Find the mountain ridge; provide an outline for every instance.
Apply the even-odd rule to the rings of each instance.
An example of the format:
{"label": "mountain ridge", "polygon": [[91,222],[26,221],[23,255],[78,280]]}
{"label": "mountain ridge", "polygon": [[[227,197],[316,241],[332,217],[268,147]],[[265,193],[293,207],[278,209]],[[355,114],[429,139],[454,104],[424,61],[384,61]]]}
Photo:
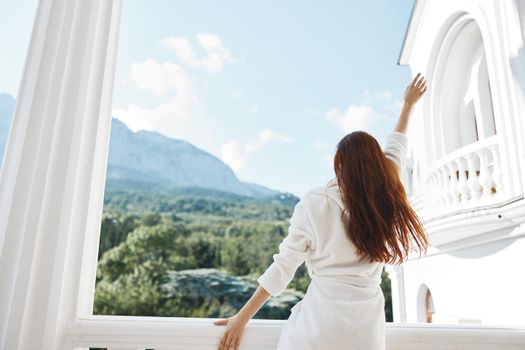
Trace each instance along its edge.
{"label": "mountain ridge", "polygon": [[253,197],[275,196],[278,192],[257,184],[246,183],[239,180],[231,168],[215,156],[186,141],[167,137],[155,132],[147,131],[132,132],[125,124],[117,119],[113,118],[112,122],[107,179],[111,180],[124,179],[158,183],[180,187],[199,187],[213,189]]}
{"label": "mountain ridge", "polygon": [[[240,181],[231,168],[216,156],[199,148],[187,141],[168,137],[152,131],[143,131],[133,132],[120,120],[112,118],[111,133],[106,181],[110,186],[117,181],[132,183],[157,184],[167,187],[196,187],[230,193],[250,197],[269,197],[276,196],[283,193],[258,184]],[[0,155],[3,155],[10,123],[10,118],[15,106],[15,101],[13,97],[7,94],[0,94]]]}

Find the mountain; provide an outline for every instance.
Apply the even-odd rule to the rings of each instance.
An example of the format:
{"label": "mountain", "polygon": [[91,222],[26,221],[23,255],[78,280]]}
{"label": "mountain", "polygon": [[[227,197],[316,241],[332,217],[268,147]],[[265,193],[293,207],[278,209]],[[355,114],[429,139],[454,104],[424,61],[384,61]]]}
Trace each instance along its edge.
{"label": "mountain", "polygon": [[9,130],[11,116],[13,112],[15,104],[13,97],[7,94],[0,94],[0,166],[2,161],[5,147],[7,139],[8,130]]}
{"label": "mountain", "polygon": [[264,197],[277,195],[279,192],[259,185],[240,181],[229,167],[218,158],[204,151],[185,141],[166,137],[158,133],[146,131],[132,132],[123,122],[113,118],[112,123],[107,178],[110,182],[114,180],[123,180],[153,184],[159,184],[176,187],[195,187],[211,189],[251,197]]}
{"label": "mountain", "polygon": [[[229,167],[218,158],[204,151],[185,141],[166,137],[158,133],[146,131],[133,132],[123,123],[116,119],[112,119],[112,123],[107,178],[108,186],[128,187],[134,190],[136,185],[145,189],[172,187],[181,188],[187,187],[209,189],[251,197],[261,197],[280,196],[280,192],[265,187],[257,184],[240,181]],[[0,155],[3,155],[11,118],[15,104],[14,98],[6,94],[0,94]]]}

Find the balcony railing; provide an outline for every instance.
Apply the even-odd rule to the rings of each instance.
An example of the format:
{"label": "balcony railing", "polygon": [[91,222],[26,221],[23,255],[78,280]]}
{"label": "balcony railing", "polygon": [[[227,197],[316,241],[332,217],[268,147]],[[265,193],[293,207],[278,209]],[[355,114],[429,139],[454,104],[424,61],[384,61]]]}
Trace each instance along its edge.
{"label": "balcony railing", "polygon": [[[210,350],[215,349],[225,328],[211,325],[211,319],[191,319],[147,317],[95,316],[72,323],[67,332],[67,340],[71,348],[104,348],[110,350],[126,350],[149,349],[162,350],[189,349]],[[523,349],[525,342],[525,330],[520,328],[500,326],[420,324],[387,323],[386,340],[388,350],[407,349],[427,350],[446,349],[478,350],[485,349],[511,350]],[[267,350],[275,349],[284,321],[270,320],[251,320],[245,330],[241,344],[241,349]]]}
{"label": "balcony railing", "polygon": [[425,179],[425,184],[421,195],[426,216],[436,216],[466,209],[487,206],[503,201],[505,197],[505,190],[502,179],[502,171],[498,141],[498,134],[468,145],[450,153],[440,160],[430,168]]}

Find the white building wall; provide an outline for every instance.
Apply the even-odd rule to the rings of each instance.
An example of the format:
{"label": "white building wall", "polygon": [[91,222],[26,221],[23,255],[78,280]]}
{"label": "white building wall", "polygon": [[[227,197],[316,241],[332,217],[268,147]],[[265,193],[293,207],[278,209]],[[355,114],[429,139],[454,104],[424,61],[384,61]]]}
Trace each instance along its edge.
{"label": "white building wall", "polygon": [[424,301],[420,292],[424,285],[428,287],[431,292],[435,308],[434,323],[473,323],[501,325],[506,324],[525,325],[524,311],[525,307],[525,299],[522,294],[525,289],[525,280],[519,272],[519,265],[524,263],[525,237],[514,237],[498,241],[445,252],[441,252],[407,262],[404,266],[404,273],[407,322],[425,322],[424,316],[425,312]]}
{"label": "white building wall", "polygon": [[[525,260],[525,241],[524,237],[525,205],[523,197],[525,182],[525,61],[524,47],[525,27],[525,0],[416,0],[414,9],[400,58],[400,63],[409,65],[413,75],[422,72],[429,80],[429,90],[422,102],[418,104],[408,131],[413,177],[408,192],[426,227],[432,245],[425,257],[412,257],[392,276],[397,279],[393,284],[394,322],[426,322],[424,290],[427,286],[432,295],[435,312],[433,323],[525,324],[525,299],[523,295],[525,280],[520,277]],[[465,144],[464,140],[472,140],[473,134],[459,128],[468,128],[472,123],[461,119],[473,111],[464,110],[465,99],[477,104],[476,115],[480,144],[491,136],[490,113],[494,115],[494,124],[497,134],[485,143],[498,150],[500,166],[494,171],[497,162],[492,152],[488,158],[489,170],[480,176],[479,181],[501,181],[498,195],[479,202],[470,199],[464,203],[445,203],[439,211],[429,205],[428,198],[433,198],[429,185],[438,183],[441,192],[446,192],[461,180],[461,174],[467,170],[470,175],[477,173],[465,163],[470,151],[475,153],[476,160],[481,161],[485,151],[479,152],[475,142]],[[472,95],[477,86],[468,86],[472,67],[469,62],[477,62],[475,55],[478,39],[482,43],[492,101],[487,101],[487,89],[478,89],[479,96]],[[465,168],[457,167],[462,161],[450,156],[454,154],[462,154]],[[480,170],[484,165],[477,164],[474,170]],[[443,170],[433,177],[440,166]],[[487,180],[487,174],[494,176]]]}

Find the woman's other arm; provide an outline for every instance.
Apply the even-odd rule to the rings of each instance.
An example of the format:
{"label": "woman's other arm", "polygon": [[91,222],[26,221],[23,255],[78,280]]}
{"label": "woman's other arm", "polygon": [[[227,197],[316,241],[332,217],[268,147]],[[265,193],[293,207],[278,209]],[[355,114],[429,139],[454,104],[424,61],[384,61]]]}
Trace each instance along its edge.
{"label": "woman's other arm", "polygon": [[237,350],[239,347],[242,334],[248,322],[258,311],[270,296],[269,292],[259,285],[251,297],[237,314],[226,319],[214,321],[214,324],[219,326],[224,325],[226,329],[222,337],[218,348],[219,350],[228,349],[233,349]]}
{"label": "woman's other arm", "polygon": [[219,326],[225,325],[226,329],[221,339],[218,350],[231,349],[238,350],[243,331],[248,322],[256,313],[270,296],[276,296],[280,295],[292,279],[298,267],[304,262],[306,258],[315,247],[315,240],[313,234],[313,227],[310,221],[308,213],[303,205],[305,198],[295,205],[287,235],[282,241],[279,246],[279,252],[273,255],[273,262],[257,280],[259,282],[259,286],[248,301],[237,314],[226,319],[215,321],[214,324]]}
{"label": "woman's other arm", "polygon": [[427,82],[425,78],[419,72],[407,87],[405,91],[403,103],[399,118],[394,129],[394,131],[402,133],[406,133],[407,128],[412,108],[419,100],[427,90]]}

